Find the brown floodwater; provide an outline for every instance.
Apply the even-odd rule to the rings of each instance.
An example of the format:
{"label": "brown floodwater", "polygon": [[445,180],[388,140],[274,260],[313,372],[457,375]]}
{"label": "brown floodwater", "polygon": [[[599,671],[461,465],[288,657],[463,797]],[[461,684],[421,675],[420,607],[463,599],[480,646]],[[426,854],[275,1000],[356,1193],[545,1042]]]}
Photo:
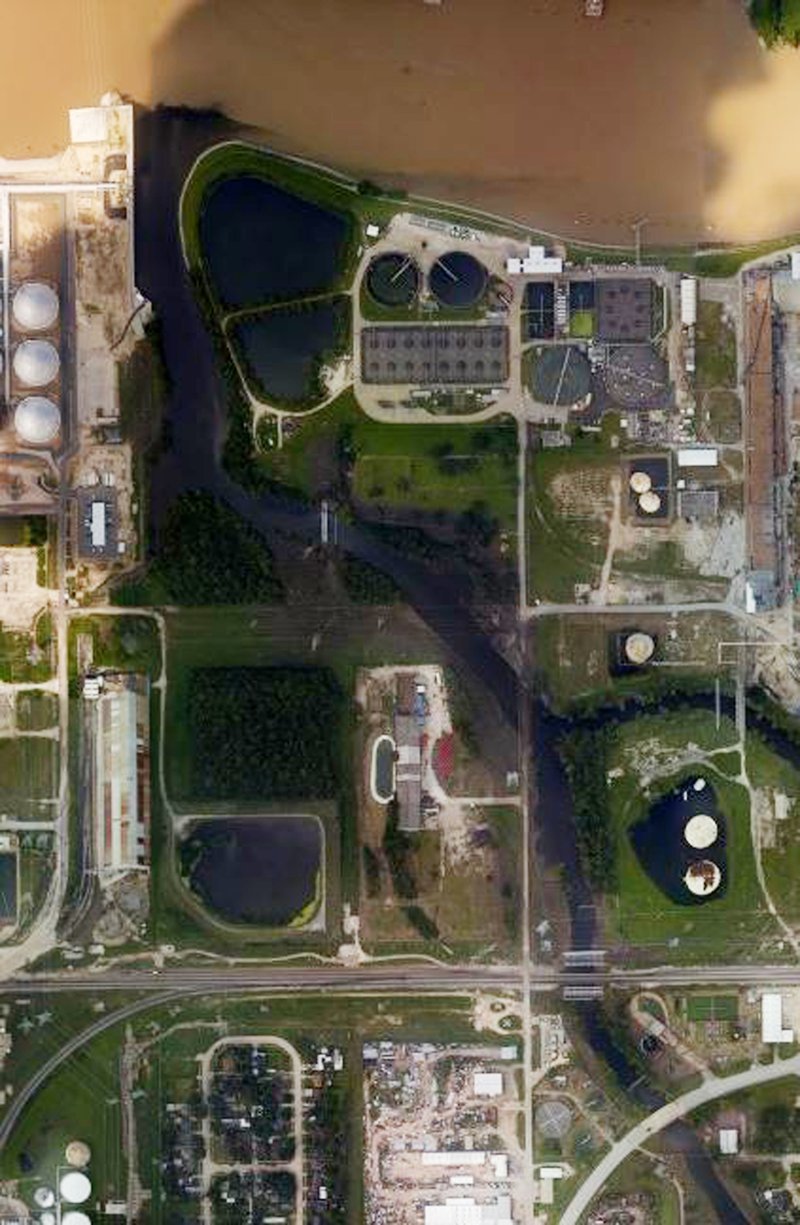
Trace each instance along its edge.
{"label": "brown floodwater", "polygon": [[263,131],[266,141],[392,183],[493,209],[558,232],[626,241],[636,218],[649,217],[644,240],[755,239],[800,228],[800,164],[793,137],[800,108],[800,52],[764,53],[750,30],[741,0],[608,0],[602,21],[584,19],[582,0],[444,0],[438,8],[418,0],[4,0],[6,37],[0,46],[0,151],[9,156],[53,152],[67,137],[66,107],[90,103],[111,86],[143,104],[166,102],[216,107]]}

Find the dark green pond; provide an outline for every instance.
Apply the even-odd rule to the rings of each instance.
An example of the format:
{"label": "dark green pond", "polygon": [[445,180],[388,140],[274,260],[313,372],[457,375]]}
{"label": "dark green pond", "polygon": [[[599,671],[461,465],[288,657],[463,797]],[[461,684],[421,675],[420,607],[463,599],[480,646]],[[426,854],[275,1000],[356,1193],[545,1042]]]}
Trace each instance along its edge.
{"label": "dark green pond", "polygon": [[215,819],[198,823],[181,849],[181,858],[192,889],[209,907],[228,922],[277,926],[287,925],[315,896],[318,872],[322,869],[323,840],[318,819],[308,816],[254,816]]}
{"label": "dark green pond", "polygon": [[241,176],[221,181],[209,190],[200,219],[200,242],[216,294],[227,307],[236,308],[333,289],[344,263],[351,229],[349,218],[306,200],[254,176]]}
{"label": "dark green pond", "polygon": [[277,308],[241,321],[231,329],[231,334],[248,370],[255,389],[276,402],[298,406],[321,399],[325,391],[318,377],[319,368],[326,355],[340,347],[341,340],[348,330],[349,299],[338,297],[310,304],[302,310]]}

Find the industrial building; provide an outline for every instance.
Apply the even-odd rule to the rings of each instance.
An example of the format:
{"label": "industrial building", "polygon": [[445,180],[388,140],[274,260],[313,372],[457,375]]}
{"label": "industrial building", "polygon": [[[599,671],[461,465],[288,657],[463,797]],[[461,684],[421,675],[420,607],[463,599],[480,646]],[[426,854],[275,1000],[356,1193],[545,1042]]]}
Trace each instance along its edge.
{"label": "industrial building", "polygon": [[113,674],[105,673],[84,689],[91,739],[91,781],[95,866],[100,877],[113,877],[129,871],[148,868],[150,859],[150,758],[149,735],[149,682],[146,677],[128,673]]}
{"label": "industrial building", "polygon": [[515,1225],[511,1212],[511,1200],[509,1196],[501,1196],[492,1202],[478,1202],[472,1197],[457,1197],[447,1198],[443,1204],[425,1206],[424,1225]]}
{"label": "industrial building", "polygon": [[391,385],[431,385],[492,386],[506,382],[509,377],[509,341],[508,328],[501,325],[388,325],[363,328],[361,335],[361,356],[363,383]]}
{"label": "industrial building", "polygon": [[90,558],[95,561],[116,560],[119,555],[117,492],[113,485],[101,484],[77,490],[77,536],[78,552],[81,557]]}
{"label": "industrial building", "polygon": [[596,282],[596,296],[598,319],[598,338],[603,342],[640,343],[649,341],[652,335],[653,317],[653,282],[646,278],[627,279],[603,278]]}
{"label": "industrial building", "polygon": [[765,993],[761,1000],[762,1030],[762,1041],[767,1044],[776,1043],[790,1043],[794,1041],[794,1030],[784,1027],[782,1012],[783,1005],[781,993]]}
{"label": "industrial building", "polygon": [[746,608],[753,612],[773,607],[777,600],[781,583],[780,564],[782,544],[776,494],[777,477],[784,474],[786,462],[782,443],[783,431],[778,425],[779,407],[775,384],[773,329],[772,279],[769,271],[760,270],[748,275],[744,282],[745,484],[747,568]]}

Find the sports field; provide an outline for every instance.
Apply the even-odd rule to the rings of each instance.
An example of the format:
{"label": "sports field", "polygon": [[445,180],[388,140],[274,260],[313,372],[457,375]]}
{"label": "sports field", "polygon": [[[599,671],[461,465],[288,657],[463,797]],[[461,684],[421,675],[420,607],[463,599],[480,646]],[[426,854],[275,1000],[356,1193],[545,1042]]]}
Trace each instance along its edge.
{"label": "sports field", "polygon": [[738,998],[734,995],[688,996],[686,1003],[688,1021],[697,1022],[734,1021],[738,1018]]}

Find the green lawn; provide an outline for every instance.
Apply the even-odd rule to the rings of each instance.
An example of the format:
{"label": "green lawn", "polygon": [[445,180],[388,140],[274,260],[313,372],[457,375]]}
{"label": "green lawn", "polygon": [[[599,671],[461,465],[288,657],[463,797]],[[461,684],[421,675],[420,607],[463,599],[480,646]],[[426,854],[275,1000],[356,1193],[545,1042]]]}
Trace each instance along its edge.
{"label": "green lawn", "polygon": [[619,455],[598,441],[576,442],[572,449],[538,450],[530,453],[528,467],[528,572],[529,598],[572,602],[576,583],[592,583],[597,577],[605,555],[611,506],[610,481],[620,464]]}
{"label": "green lawn", "polygon": [[390,507],[413,507],[435,512],[454,514],[465,511],[478,502],[483,502],[505,531],[514,530],[516,525],[517,476],[516,459],[516,426],[511,419],[485,425],[433,425],[417,426],[384,424],[362,417],[352,431],[352,447],[355,459],[352,486],[357,499]]}
{"label": "green lawn", "polygon": [[94,616],[88,616],[71,619],[69,630],[70,675],[75,677],[77,666],[77,635],[91,634],[93,642],[93,664],[99,668],[144,673],[156,680],[161,670],[161,647],[157,622],[148,615]]}
{"label": "green lawn", "polygon": [[35,634],[31,635],[4,629],[0,622],[0,680],[21,683],[34,683],[50,679],[54,672],[51,659],[51,646],[52,624],[49,613],[43,613],[38,619]]}
{"label": "green lawn", "polygon": [[[768,914],[757,879],[751,839],[749,799],[745,788],[713,771],[713,758],[705,760],[688,746],[693,744],[708,749],[731,742],[732,728],[727,719],[718,734],[713,714],[698,711],[643,718],[618,728],[611,762],[624,772],[610,783],[611,809],[616,828],[619,889],[608,905],[609,937],[662,958],[668,947],[670,961],[687,962],[709,959],[746,959],[760,956],[762,940],[776,937],[777,927]],[[713,783],[727,823],[728,892],[703,906],[681,906],[665,896],[640,866],[629,837],[630,827],[646,816],[649,806],[694,770],[700,770]],[[656,771],[657,779],[643,788],[640,774],[644,765]],[[673,755],[681,750],[699,763],[678,765]]]}
{"label": "green lawn", "polygon": [[59,750],[57,741],[43,737],[24,736],[11,739],[0,739],[0,805],[19,819],[49,819],[56,815],[55,808],[42,803],[57,795]]}
{"label": "green lawn", "polygon": [[686,1010],[687,1020],[691,1022],[722,1021],[736,1021],[738,1017],[738,997],[734,995],[689,995],[686,1000]]}
{"label": "green lawn", "polygon": [[696,333],[696,382],[698,390],[706,390],[712,388],[735,388],[737,379],[736,337],[733,325],[725,319],[722,305],[716,302],[700,301]]}
{"label": "green lawn", "polygon": [[590,309],[571,311],[569,323],[569,333],[572,338],[583,339],[588,339],[595,335],[596,327],[596,315],[594,310]]}
{"label": "green lawn", "polygon": [[45,729],[56,725],[58,721],[58,695],[45,690],[30,689],[18,692],[16,699],[16,719],[18,729],[22,731],[32,731]]}
{"label": "green lawn", "polygon": [[771,806],[773,793],[777,792],[788,797],[787,816],[773,824],[774,837],[770,839],[762,837],[762,861],[768,890],[777,909],[784,919],[793,924],[800,922],[800,891],[797,884],[800,879],[800,773],[789,762],[773,753],[762,739],[754,732],[747,739],[747,769],[752,784],[761,791],[766,804]]}

